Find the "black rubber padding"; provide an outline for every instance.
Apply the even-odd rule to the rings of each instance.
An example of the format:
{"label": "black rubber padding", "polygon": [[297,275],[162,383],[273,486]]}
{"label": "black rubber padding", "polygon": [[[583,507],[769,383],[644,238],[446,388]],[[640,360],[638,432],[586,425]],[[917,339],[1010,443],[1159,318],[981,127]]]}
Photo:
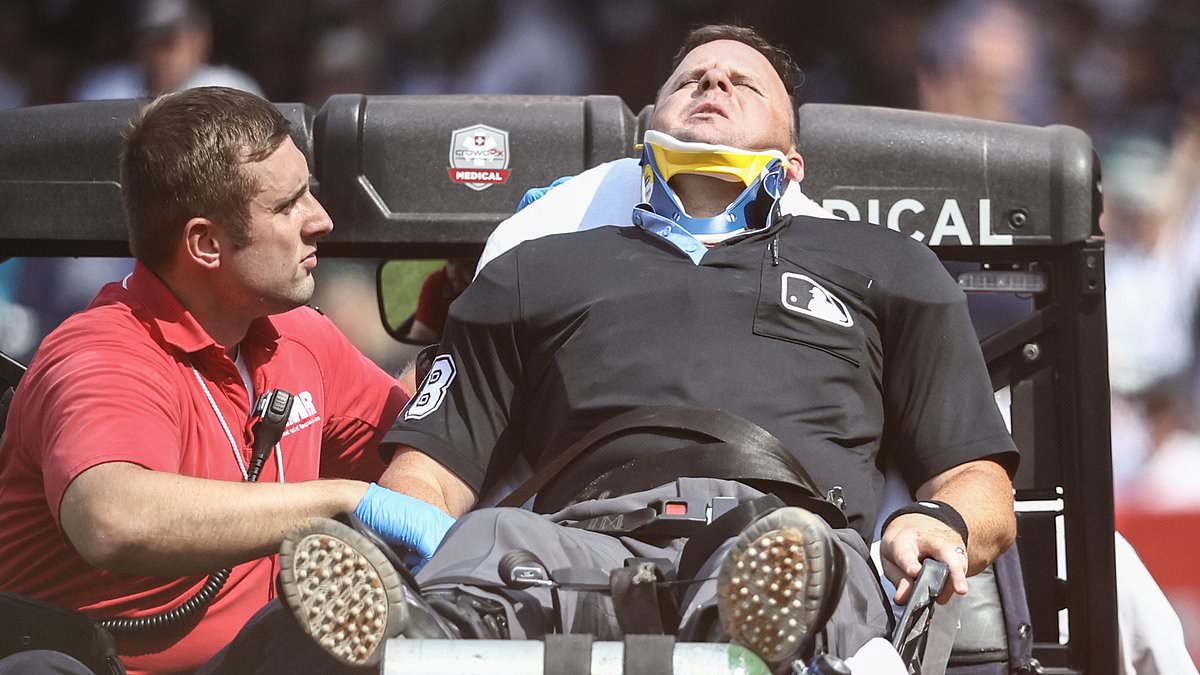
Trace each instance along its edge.
{"label": "black rubber padding", "polygon": [[671,635],[650,635],[632,634],[625,637],[624,646],[623,675],[644,675],[652,673],[656,675],[673,675],[673,660],[675,637]]}
{"label": "black rubber padding", "polygon": [[594,637],[589,634],[551,634],[545,636],[544,672],[548,675],[591,675],[591,659]]}

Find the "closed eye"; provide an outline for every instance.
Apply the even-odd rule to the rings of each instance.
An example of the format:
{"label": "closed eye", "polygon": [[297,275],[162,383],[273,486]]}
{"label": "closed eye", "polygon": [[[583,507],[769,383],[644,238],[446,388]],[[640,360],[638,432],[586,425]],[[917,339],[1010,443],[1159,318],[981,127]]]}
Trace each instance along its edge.
{"label": "closed eye", "polygon": [[276,204],[272,211],[273,213],[286,215],[289,214],[298,201],[308,192],[308,185],[306,184],[295,193]]}

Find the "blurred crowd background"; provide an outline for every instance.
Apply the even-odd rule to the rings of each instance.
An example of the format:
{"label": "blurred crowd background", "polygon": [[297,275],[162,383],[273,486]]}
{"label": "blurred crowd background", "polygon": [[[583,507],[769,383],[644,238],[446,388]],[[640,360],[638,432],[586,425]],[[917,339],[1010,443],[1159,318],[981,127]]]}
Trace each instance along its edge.
{"label": "blurred crowd background", "polygon": [[[1114,462],[1118,511],[1200,513],[1200,368],[1197,282],[1200,278],[1200,0],[841,0],[837,2],[682,0],[304,0],[250,3],[239,0],[0,0],[0,108],[88,99],[140,97],[187,86],[222,84],[256,91],[275,101],[302,101],[316,107],[336,93],[619,94],[634,112],[651,101],[684,32],[701,22],[730,21],[752,25],[793,52],[806,73],[800,99],[923,109],[1019,123],[1075,125],[1090,133],[1103,162]],[[0,349],[27,361],[44,333],[85,304],[102,281],[122,277],[129,261],[26,259],[0,264]],[[368,264],[321,261],[318,301],[369,354],[388,367],[398,367],[396,345],[375,325],[373,269]],[[1199,594],[1176,603],[1186,625],[1200,627]]]}

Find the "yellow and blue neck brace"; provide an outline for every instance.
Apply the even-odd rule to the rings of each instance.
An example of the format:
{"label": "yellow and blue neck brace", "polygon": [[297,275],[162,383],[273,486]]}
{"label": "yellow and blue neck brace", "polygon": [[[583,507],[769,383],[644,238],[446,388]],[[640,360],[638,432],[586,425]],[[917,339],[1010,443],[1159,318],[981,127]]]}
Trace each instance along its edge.
{"label": "yellow and blue neck brace", "polygon": [[[643,215],[667,219],[677,224],[703,243],[715,243],[746,231],[768,227],[777,217],[779,200],[786,184],[785,157],[780,151],[747,151],[727,146],[680,141],[664,133],[652,130],[645,132],[642,157],[642,203],[636,207]],[[722,213],[706,218],[689,216],[668,183],[677,174],[697,174],[743,184],[746,188]]]}

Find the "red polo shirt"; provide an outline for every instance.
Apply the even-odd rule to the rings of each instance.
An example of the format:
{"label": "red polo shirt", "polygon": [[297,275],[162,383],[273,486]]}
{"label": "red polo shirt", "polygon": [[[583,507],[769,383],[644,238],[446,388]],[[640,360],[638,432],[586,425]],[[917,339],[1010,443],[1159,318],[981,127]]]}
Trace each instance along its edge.
{"label": "red polo shirt", "polygon": [[[247,462],[250,456],[247,422],[251,401],[236,366],[155,275],[140,265],[124,282],[105,285],[87,310],[71,317],[46,338],[16,392],[0,454],[0,587],[99,617],[148,615],[175,606],[197,590],[206,577],[169,579],[111,573],[89,566],[72,548],[59,531],[59,503],[70,481],[88,468],[110,461],[132,462],[154,470],[219,480],[242,481],[242,473],[213,406],[215,402]],[[329,320],[307,307],[254,321],[240,349],[257,392],[280,388],[297,395],[281,445],[286,483],[325,477],[377,478],[385,467],[374,448],[408,398],[393,379],[357,351]],[[228,643],[251,615],[273,597],[277,559],[272,556],[235,566],[225,587],[201,618],[179,628],[117,641],[130,672],[164,672],[195,669]],[[281,481],[274,452],[264,467],[259,481]],[[197,379],[197,373],[211,392],[211,401]]]}
{"label": "red polo shirt", "polygon": [[415,313],[415,319],[432,329],[440,336],[443,332],[448,313],[449,305],[457,296],[451,287],[446,269],[443,267],[430,274],[423,283]]}

